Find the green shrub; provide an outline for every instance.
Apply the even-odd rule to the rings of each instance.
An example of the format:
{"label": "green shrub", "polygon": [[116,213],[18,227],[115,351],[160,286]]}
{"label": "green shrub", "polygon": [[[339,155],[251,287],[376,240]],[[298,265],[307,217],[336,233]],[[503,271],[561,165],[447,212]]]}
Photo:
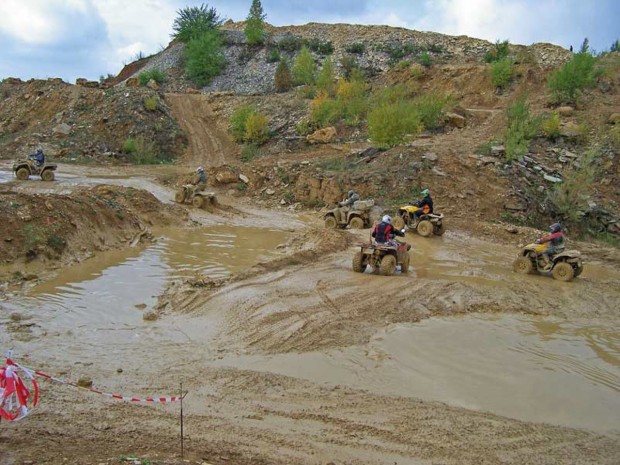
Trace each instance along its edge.
{"label": "green shrub", "polygon": [[245,134],[245,128],[246,122],[250,114],[256,112],[255,108],[251,106],[241,106],[234,111],[231,116],[229,122],[229,128],[234,140],[239,143],[243,142]]}
{"label": "green shrub", "polygon": [[137,143],[136,139],[132,138],[127,138],[123,143],[121,149],[122,152],[125,153],[130,154],[134,153],[137,149]]}
{"label": "green shrub", "polygon": [[335,100],[331,99],[324,93],[319,93],[313,100],[311,104],[310,117],[312,123],[319,127],[325,127],[339,120],[340,116],[337,108],[337,104]]}
{"label": "green shrub", "polygon": [[161,163],[170,161],[170,158],[164,158],[154,142],[145,140],[144,136],[135,138],[129,138],[125,140],[122,146],[121,151],[129,155],[129,160],[137,164],[150,164]]}
{"label": "green shrub", "polygon": [[253,106],[243,106],[236,109],[231,116],[230,121],[230,131],[235,141],[239,143],[245,142],[259,145],[265,142],[269,139],[269,135],[268,122],[266,116],[259,112]]}
{"label": "green shrub", "polygon": [[145,98],[143,103],[146,110],[151,111],[155,111],[157,108],[158,104],[158,100],[155,96],[152,96]]}
{"label": "green shrub", "polygon": [[165,81],[165,74],[161,70],[157,69],[153,69],[146,71],[142,72],[138,75],[138,79],[141,86],[146,86],[151,79],[155,81],[156,83],[160,84]]}
{"label": "green shrub", "polygon": [[317,38],[313,38],[306,41],[306,46],[311,50],[319,54],[324,55],[328,55],[333,53],[334,49],[333,45],[331,41],[323,41]]}
{"label": "green shrub", "polygon": [[556,140],[560,135],[560,119],[559,114],[553,113],[542,120],[541,125],[541,129],[545,137],[552,140]]}
{"label": "green shrub", "polygon": [[346,79],[348,79],[351,77],[352,73],[355,69],[359,69],[359,66],[355,57],[348,55],[343,55],[340,60],[340,65],[343,71],[343,74]]}
{"label": "green shrub", "polygon": [[360,42],[356,42],[356,43],[351,44],[345,48],[346,53],[357,54],[363,54],[365,50],[365,46],[364,44]]}
{"label": "green shrub", "polygon": [[296,125],[295,127],[297,134],[301,136],[305,136],[311,133],[313,129],[309,121],[304,119],[305,120],[300,120]]}
{"label": "green shrub", "polygon": [[316,81],[316,87],[319,92],[325,92],[327,95],[332,96],[335,94],[335,90],[336,86],[335,81],[335,73],[333,64],[331,58],[327,57],[324,61]]}
{"label": "green shrub", "polygon": [[261,154],[260,148],[255,144],[248,144],[243,146],[241,154],[241,161],[248,162],[252,160]]}
{"label": "green shrub", "polygon": [[307,47],[303,47],[295,59],[292,69],[293,82],[297,85],[304,84],[314,84],[315,81],[316,67],[313,56]]}
{"label": "green shrub", "polygon": [[514,66],[512,60],[509,58],[504,58],[500,60],[494,61],[490,65],[491,77],[492,83],[495,88],[504,89],[511,83],[514,72]]}
{"label": "green shrub", "polygon": [[497,40],[493,47],[484,54],[484,62],[489,63],[502,60],[508,57],[509,53],[509,48],[510,44],[508,40],[501,41]]}
{"label": "green shrub", "polygon": [[616,39],[612,44],[610,47],[610,52],[613,52],[620,53],[620,40]]}
{"label": "green shrub", "polygon": [[280,51],[291,52],[295,52],[301,49],[304,43],[302,38],[291,34],[287,34],[277,42],[277,46]]}
{"label": "green shrub", "polygon": [[401,60],[395,65],[396,69],[403,70],[408,68],[411,66],[412,62],[411,60]]}
{"label": "green shrub", "polygon": [[550,91],[552,100],[556,103],[575,103],[580,94],[587,88],[594,86],[596,82],[596,75],[594,66],[597,59],[588,53],[579,53],[574,55],[572,59],[550,75],[547,83]]}
{"label": "green shrub", "polygon": [[415,108],[425,128],[432,130],[443,126],[446,107],[450,104],[451,98],[443,94],[436,92],[429,92],[418,97],[413,101]]}
{"label": "green shrub", "polygon": [[201,37],[204,33],[218,28],[223,23],[214,7],[209,8],[205,3],[198,7],[186,7],[177,11],[177,16],[174,21],[172,37],[181,41],[188,44],[191,40]]}
{"label": "green shrub", "polygon": [[368,129],[371,140],[376,144],[383,147],[390,147],[402,143],[407,135],[414,135],[422,131],[423,125],[421,120],[413,104],[405,101],[394,103],[390,103],[373,108],[368,115]]}
{"label": "green shrub", "polygon": [[299,93],[300,97],[306,99],[313,99],[317,95],[317,91],[315,86],[313,85],[303,85],[300,90]]}
{"label": "green shrub", "polygon": [[427,67],[431,67],[433,63],[433,62],[431,55],[427,52],[429,51],[424,52],[418,56],[417,60],[422,66]]}
{"label": "green shrub", "polygon": [[507,108],[507,113],[508,125],[504,135],[504,142],[507,160],[513,160],[525,154],[529,148],[530,140],[538,133],[539,120],[530,117],[529,108],[523,95],[518,97],[516,101]]}
{"label": "green shrub", "polygon": [[292,87],[292,77],[290,69],[286,60],[285,59],[281,59],[276,69],[274,79],[274,85],[277,92],[284,92],[290,90]]}
{"label": "green shrub", "polygon": [[264,13],[260,0],[252,0],[251,7],[247,18],[245,24],[244,32],[248,45],[258,45],[264,43],[265,29],[265,21],[266,16]]}
{"label": "green shrub", "polygon": [[215,30],[204,32],[199,38],[193,39],[187,44],[184,51],[186,76],[198,85],[203,86],[207,85],[223,68],[225,64],[225,59],[222,50],[222,43],[220,33]]}
{"label": "green shrub", "polygon": [[271,63],[279,62],[281,59],[280,51],[276,48],[272,48],[268,50],[267,55],[266,62]]}

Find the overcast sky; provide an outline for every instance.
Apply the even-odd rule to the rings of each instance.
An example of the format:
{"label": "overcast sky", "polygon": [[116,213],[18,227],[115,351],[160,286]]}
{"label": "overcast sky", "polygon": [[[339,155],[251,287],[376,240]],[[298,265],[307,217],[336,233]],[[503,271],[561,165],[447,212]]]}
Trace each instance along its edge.
{"label": "overcast sky", "polygon": [[[247,16],[252,0],[218,0],[207,2],[184,0],[0,0],[0,79],[11,76],[24,79],[58,77],[73,83],[78,76],[96,80],[101,75],[116,74],[140,52],[147,55],[158,51],[169,43],[172,25],[178,9],[203,3],[215,7],[222,18],[240,21]],[[491,41],[508,39],[512,43],[527,45],[538,42],[549,42],[568,48],[571,44],[577,49],[585,37],[589,38],[591,46],[597,51],[608,50],[613,41],[620,37],[620,0],[261,0],[268,22],[274,25],[297,25],[311,22],[390,25],[425,31],[433,31],[453,35],[466,35]]]}

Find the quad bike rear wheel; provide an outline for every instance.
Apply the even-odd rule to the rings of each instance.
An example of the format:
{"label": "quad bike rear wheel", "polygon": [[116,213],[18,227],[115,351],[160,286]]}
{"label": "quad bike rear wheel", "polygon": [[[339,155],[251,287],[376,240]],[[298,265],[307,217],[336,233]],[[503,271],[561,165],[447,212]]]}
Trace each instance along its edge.
{"label": "quad bike rear wheel", "polygon": [[354,272],[362,273],[366,270],[367,266],[367,264],[364,259],[365,258],[363,253],[360,251],[354,255],[352,262],[352,267]]}
{"label": "quad bike rear wheel", "polygon": [[337,226],[337,222],[335,217],[333,216],[329,216],[325,218],[325,220],[324,224],[326,228],[331,229],[335,229]]}
{"label": "quad bike rear wheel", "polygon": [[403,274],[407,274],[409,273],[409,269],[410,259],[409,253],[405,253],[405,255],[402,263],[401,264],[401,273]]}
{"label": "quad bike rear wheel", "polygon": [[53,181],[55,177],[54,174],[54,172],[50,169],[46,169],[48,170],[44,170],[41,175],[41,179],[44,181]]}
{"label": "quad bike rear wheel", "polygon": [[574,278],[575,274],[574,270],[571,264],[566,262],[561,262],[556,264],[553,268],[552,272],[552,276],[554,279],[566,282],[570,281]]}
{"label": "quad bike rear wheel", "polygon": [[17,179],[20,180],[27,180],[30,174],[28,169],[24,167],[22,167],[17,170],[15,174]]}
{"label": "quad bike rear wheel", "polygon": [[392,255],[386,255],[381,259],[380,270],[381,274],[385,276],[391,276],[394,274],[396,267],[396,257]]}
{"label": "quad bike rear wheel", "polygon": [[183,203],[184,202],[186,197],[186,193],[185,189],[181,188],[182,189],[178,189],[175,194],[175,202],[179,203]]}
{"label": "quad bike rear wheel", "polygon": [[350,220],[349,225],[351,229],[363,229],[364,227],[364,222],[362,218],[358,217],[354,217]]}
{"label": "quad bike rear wheel", "polygon": [[433,224],[428,220],[423,220],[421,221],[420,221],[416,229],[417,229],[418,234],[424,237],[427,237],[431,235],[433,231]]}
{"label": "quad bike rear wheel", "polygon": [[395,228],[399,230],[403,229],[405,227],[405,223],[404,219],[400,216],[398,216],[393,219],[392,224],[394,227]]}
{"label": "quad bike rear wheel", "polygon": [[435,226],[433,232],[435,235],[439,236],[443,235],[445,231],[445,227],[443,223],[440,224],[436,225]]}
{"label": "quad bike rear wheel", "polygon": [[202,196],[198,195],[192,199],[192,205],[197,208],[201,208],[203,206],[204,200]]}
{"label": "quad bike rear wheel", "polygon": [[514,261],[513,266],[513,271],[522,274],[529,274],[533,272],[534,267],[532,262],[530,258],[526,256],[520,256]]}

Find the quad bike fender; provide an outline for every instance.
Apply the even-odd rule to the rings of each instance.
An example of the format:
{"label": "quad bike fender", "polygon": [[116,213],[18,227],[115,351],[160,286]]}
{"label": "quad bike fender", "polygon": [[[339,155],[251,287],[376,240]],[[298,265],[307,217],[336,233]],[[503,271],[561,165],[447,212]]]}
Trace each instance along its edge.
{"label": "quad bike fender", "polygon": [[549,243],[544,243],[540,244],[536,243],[532,243],[525,246],[524,246],[520,254],[522,256],[523,256],[527,255],[532,252],[538,255],[542,254],[549,246]]}
{"label": "quad bike fender", "polygon": [[580,265],[581,263],[581,255],[579,251],[573,250],[568,250],[558,254],[553,257],[553,263],[557,263],[561,261],[565,261],[569,263],[574,263]]}

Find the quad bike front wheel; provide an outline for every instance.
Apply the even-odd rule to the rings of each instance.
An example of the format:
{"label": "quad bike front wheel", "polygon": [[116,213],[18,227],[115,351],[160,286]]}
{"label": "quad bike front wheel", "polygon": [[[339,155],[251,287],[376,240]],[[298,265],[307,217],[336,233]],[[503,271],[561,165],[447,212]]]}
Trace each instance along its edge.
{"label": "quad bike front wheel", "polygon": [[181,188],[182,189],[178,189],[175,194],[175,202],[179,203],[183,203],[184,202],[186,197],[186,193],[185,189]]}
{"label": "quad bike front wheel", "polygon": [[354,217],[350,220],[349,225],[351,229],[363,229],[364,227],[364,222],[362,218],[358,217]]}
{"label": "quad bike front wheel", "polygon": [[556,264],[553,268],[552,272],[552,276],[554,279],[566,282],[570,281],[575,277],[575,272],[571,264],[566,262],[561,262]]}
{"label": "quad bike front wheel", "polygon": [[433,224],[428,220],[423,220],[421,221],[420,221],[416,229],[417,229],[418,234],[424,237],[427,237],[431,235],[433,231]]}
{"label": "quad bike front wheel", "polygon": [[43,171],[41,175],[41,179],[44,181],[53,181],[55,178],[54,172],[50,169],[46,169],[48,170]]}
{"label": "quad bike front wheel", "polygon": [[196,195],[192,200],[192,205],[197,208],[201,208],[203,205],[204,204],[204,200],[202,196]]}
{"label": "quad bike front wheel", "polygon": [[534,267],[532,262],[530,258],[526,256],[520,256],[514,261],[513,266],[513,271],[522,274],[529,274],[533,272]]}
{"label": "quad bike front wheel", "polygon": [[435,225],[434,228],[433,233],[438,236],[440,236],[444,234],[445,230],[445,226],[442,222],[441,224]]}
{"label": "quad bike front wheel", "polygon": [[335,229],[337,226],[337,222],[334,216],[329,216],[325,218],[325,220],[324,224],[326,228],[331,229]]}
{"label": "quad bike front wheel", "polygon": [[394,227],[395,228],[399,230],[403,229],[405,227],[405,223],[404,219],[400,216],[398,216],[393,219],[392,224]]}
{"label": "quad bike front wheel", "polygon": [[392,255],[386,255],[381,259],[380,270],[381,274],[385,276],[391,276],[394,274],[396,267],[396,258]]}
{"label": "quad bike front wheel", "polygon": [[17,179],[20,180],[26,180],[29,178],[29,174],[30,174],[28,169],[24,167],[22,167],[17,170],[15,174]]}
{"label": "quad bike front wheel", "polygon": [[354,255],[352,262],[352,267],[354,272],[362,273],[366,270],[367,266],[367,264],[364,259],[364,254],[360,251]]}

